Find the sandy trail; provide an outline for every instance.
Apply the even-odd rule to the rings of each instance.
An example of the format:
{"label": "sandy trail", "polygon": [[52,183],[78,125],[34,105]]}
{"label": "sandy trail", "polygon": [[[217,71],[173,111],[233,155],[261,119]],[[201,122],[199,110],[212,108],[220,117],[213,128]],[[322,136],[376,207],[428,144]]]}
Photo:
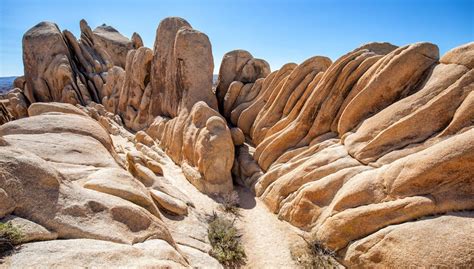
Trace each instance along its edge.
{"label": "sandy trail", "polygon": [[291,246],[296,245],[304,245],[303,239],[297,234],[295,229],[288,224],[279,220],[276,215],[271,213],[261,201],[256,198],[250,191],[242,187],[235,187],[239,195],[241,207],[240,212],[240,216],[236,224],[242,236],[242,240],[247,256],[247,262],[244,268],[299,268],[291,257],[290,250]]}
{"label": "sandy trail", "polygon": [[[304,241],[297,233],[295,228],[284,222],[278,220],[277,216],[269,211],[264,204],[251,193],[248,189],[238,186],[234,186],[239,196],[240,204],[239,216],[236,221],[236,225],[239,230],[247,257],[247,261],[243,268],[279,268],[299,268],[291,257],[290,250],[293,245],[304,245]],[[180,234],[187,237],[191,237],[200,241],[206,241],[207,232],[205,216],[213,213],[221,211],[218,203],[195,188],[184,176],[180,167],[173,163],[171,159],[162,152],[164,157],[161,161],[164,174],[169,180],[193,201],[195,208],[188,217],[184,218],[172,219],[164,219],[173,235],[173,236],[181,238]],[[125,138],[118,136],[113,136],[114,144],[119,145],[126,151],[134,149],[134,145]],[[189,238],[184,240],[189,242]]]}

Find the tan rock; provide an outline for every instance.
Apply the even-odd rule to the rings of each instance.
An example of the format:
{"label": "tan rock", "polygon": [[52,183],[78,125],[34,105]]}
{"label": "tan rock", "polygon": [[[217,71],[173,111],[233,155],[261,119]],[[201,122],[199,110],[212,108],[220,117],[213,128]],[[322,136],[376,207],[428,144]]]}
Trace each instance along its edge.
{"label": "tan rock", "polygon": [[49,231],[45,228],[31,221],[13,215],[9,215],[2,219],[0,219],[0,222],[5,223],[9,223],[19,230],[22,235],[20,241],[21,243],[25,243],[33,241],[38,241],[53,240],[57,238],[57,234]]}
{"label": "tan rock", "polygon": [[230,117],[230,114],[235,102],[239,95],[241,90],[244,85],[241,81],[235,81],[230,84],[230,85],[228,90],[224,98],[223,107],[223,115],[228,118]]}
{"label": "tan rock", "polygon": [[15,88],[8,92],[6,96],[8,100],[8,102],[3,104],[6,104],[6,108],[13,118],[18,119],[23,118],[28,116],[28,112],[27,111],[28,105],[26,97],[21,89],[17,88]]}
{"label": "tan rock", "polygon": [[278,92],[274,92],[270,97],[267,103],[263,106],[262,110],[258,115],[252,127],[253,131],[251,135],[255,142],[259,143],[264,139],[267,129],[281,119],[284,109],[287,104],[285,101],[289,99],[292,94],[296,95],[296,100],[300,96],[317,73],[325,71],[330,65],[332,63],[330,59],[325,57],[315,56],[305,61],[296,67],[288,76]]}
{"label": "tan rock", "polygon": [[278,87],[289,74],[297,65],[293,63],[283,65],[281,69],[274,72],[269,75],[268,76],[263,83],[262,87],[258,96],[255,98],[253,103],[245,109],[242,112],[238,120],[237,126],[243,130],[244,134],[251,134],[253,124],[259,112],[268,101],[275,87]]}
{"label": "tan rock", "polygon": [[451,50],[446,53],[441,57],[440,62],[446,64],[452,64],[450,63],[456,64],[463,65],[470,69],[474,68],[474,42],[470,42],[470,43],[465,44],[455,48]]}
{"label": "tan rock", "polygon": [[152,236],[166,240],[172,244],[172,239],[164,223],[140,206],[118,197],[86,189],[80,186],[81,181],[97,170],[108,168],[122,169],[113,157],[114,150],[109,136],[101,126],[90,118],[71,114],[59,114],[57,115],[39,115],[7,123],[0,127],[0,133],[5,142],[0,148],[0,185],[8,197],[15,197],[15,215],[31,220],[64,238],[91,238],[125,243],[140,242]]}
{"label": "tan rock", "polygon": [[474,88],[474,72],[468,72],[466,68],[460,65],[445,65],[441,64],[436,66],[423,87],[414,94],[395,103],[363,122],[355,133],[347,136],[343,141],[352,156],[364,163],[374,162],[380,157],[391,151],[419,141],[422,141],[432,136],[438,131],[444,129],[452,120],[457,108]]}
{"label": "tan rock", "polygon": [[[342,135],[351,130],[367,117],[378,112],[393,102],[400,98],[407,96],[417,82],[421,79],[424,72],[438,60],[439,54],[437,46],[429,43],[417,43],[412,45],[399,48],[388,54],[369,69],[359,80],[352,91],[350,95],[346,98],[346,102],[350,100],[341,115],[338,125],[338,133]],[[382,95],[375,95],[380,89],[384,89]]]}
{"label": "tan rock", "polygon": [[30,102],[43,101],[60,101],[74,104],[83,102],[82,93],[75,83],[75,79],[70,61],[71,57],[68,47],[57,25],[49,22],[41,22],[26,32],[23,37],[23,54],[26,85],[28,89],[25,94]]}
{"label": "tan rock", "polygon": [[14,118],[13,116],[7,108],[7,103],[9,103],[9,101],[5,102],[4,101],[0,101],[0,125],[4,124],[10,121],[14,120]]}
{"label": "tan rock", "polygon": [[93,30],[94,39],[107,53],[110,57],[114,65],[125,68],[126,57],[129,50],[136,48],[132,46],[132,41],[127,38],[121,34],[114,28],[110,26],[104,24],[99,26]]}
{"label": "tan rock", "polygon": [[235,127],[230,129],[231,134],[233,143],[237,146],[242,145],[243,145],[245,141],[245,137],[243,133],[240,129]]}
{"label": "tan rock", "polygon": [[187,205],[183,202],[168,195],[167,194],[160,191],[158,190],[152,189],[151,188],[150,193],[154,200],[157,202],[158,206],[166,210],[167,211],[177,215],[187,215],[188,211],[187,209]]}
{"label": "tan rock", "polygon": [[219,71],[219,75],[216,88],[216,93],[218,100],[219,104],[223,105],[223,101],[230,85],[234,80],[235,82],[238,75],[238,73],[249,60],[254,57],[247,51],[243,50],[235,50],[225,54],[222,59]]}
{"label": "tan rock", "polygon": [[89,116],[84,112],[78,108],[70,104],[64,103],[51,102],[45,103],[38,102],[31,104],[28,108],[28,113],[29,117],[39,115],[45,113],[56,112],[70,114],[74,114],[87,117]]}
{"label": "tan rock", "polygon": [[174,58],[176,62],[176,87],[177,95],[181,100],[178,99],[178,110],[186,110],[190,112],[195,103],[202,101],[206,103],[211,108],[217,110],[217,101],[212,89],[212,75],[214,67],[211,46],[209,39],[205,34],[188,27],[183,27],[177,33],[174,46]]}
{"label": "tan rock", "polygon": [[112,168],[108,169],[102,169],[88,176],[88,178],[82,187],[113,195],[122,198],[138,205],[146,209],[159,218],[161,217],[145,186],[135,179],[123,169]]}
{"label": "tan rock", "polygon": [[229,89],[230,84],[234,81],[238,81],[244,83],[254,83],[257,79],[267,77],[270,73],[270,69],[269,65],[266,61],[259,59],[254,59],[250,53],[244,50],[235,50],[225,54],[221,62],[216,90],[220,110],[223,111],[224,107],[224,99]]}
{"label": "tan rock", "polygon": [[26,81],[24,76],[20,76],[16,77],[13,83],[13,87],[15,88],[24,89]]}
{"label": "tan rock", "polygon": [[231,133],[224,119],[214,110],[210,108],[203,102],[197,102],[189,114],[184,109],[179,116],[170,120],[158,116],[146,131],[154,139],[160,141],[160,145],[164,150],[173,160],[184,168],[185,164],[189,167],[188,172],[184,171],[188,179],[200,190],[207,193],[222,192],[226,192],[232,189],[232,183],[231,170],[234,158],[234,148]]}
{"label": "tan rock", "polygon": [[125,77],[125,70],[117,66],[115,66],[108,70],[106,80],[102,90],[103,94],[102,103],[106,109],[108,111],[112,113],[117,114],[117,110],[119,103],[121,93]]}
{"label": "tan rock", "polygon": [[131,37],[132,45],[133,49],[137,49],[144,46],[143,41],[141,37],[138,33],[134,32]]}
{"label": "tan rock", "polygon": [[0,201],[2,201],[2,203],[0,205],[0,218],[2,218],[10,214],[14,211],[16,204],[15,206],[15,201],[10,197],[6,191],[1,188],[0,189]]}
{"label": "tan rock", "polygon": [[212,83],[213,61],[211,46],[208,37],[204,34],[191,28],[190,24],[183,19],[175,17],[170,17],[161,21],[157,30],[157,34],[154,47],[154,53],[153,62],[151,68],[151,85],[154,90],[151,97],[152,103],[150,110],[150,114],[154,116],[161,115],[174,118],[179,114],[180,110],[185,109],[189,112],[194,104],[199,101],[204,101],[212,108],[217,109],[217,102],[212,91]]}
{"label": "tan rock", "polygon": [[39,267],[58,268],[70,267],[103,267],[104,265],[114,267],[147,267],[151,265],[158,268],[187,268],[188,264],[180,253],[165,241],[161,240],[150,240],[141,244],[130,245],[89,239],[70,239],[68,240],[63,240],[39,242],[25,244],[12,256],[7,257],[5,261],[5,265],[12,268]]}
{"label": "tan rock", "polygon": [[150,71],[150,67],[153,56],[153,53],[151,49],[144,47],[138,48],[140,49],[130,51],[127,56],[127,62],[125,70],[125,76],[122,89],[120,95],[117,110],[118,114],[123,118],[125,126],[136,131],[143,129],[147,126],[151,118],[148,112],[151,104],[151,100],[150,98],[152,89],[149,83]]}
{"label": "tan rock", "polygon": [[388,226],[371,235],[350,244],[344,255],[344,263],[351,268],[382,267],[398,268],[405,267],[446,267],[469,268],[474,261],[473,245],[474,239],[473,235],[474,233],[472,222],[472,213],[449,213],[449,214],[422,219],[415,222],[408,222],[401,224]]}

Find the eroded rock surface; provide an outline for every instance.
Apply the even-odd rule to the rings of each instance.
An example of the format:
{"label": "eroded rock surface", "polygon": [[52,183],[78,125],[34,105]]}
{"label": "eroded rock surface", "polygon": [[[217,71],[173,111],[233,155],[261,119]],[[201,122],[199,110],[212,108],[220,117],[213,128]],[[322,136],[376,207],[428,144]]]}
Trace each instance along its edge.
{"label": "eroded rock surface", "polygon": [[[442,234],[437,237],[419,235],[432,232],[431,223],[440,223],[439,229],[455,230],[461,234],[465,232],[464,225],[473,221],[466,214],[423,221],[417,220],[428,216],[466,210],[470,212],[474,209],[473,168],[474,159],[472,99],[474,85],[472,65],[472,43],[453,49],[439,60],[438,47],[429,43],[418,43],[398,48],[388,43],[372,43],[363,46],[341,57],[333,63],[323,58],[313,57],[299,65],[289,64],[254,83],[229,82],[224,107],[224,115],[247,135],[248,144],[239,147],[233,171],[239,182],[254,190],[272,212],[281,218],[306,231],[309,237],[322,243],[324,247],[338,252],[343,263],[349,267],[386,266],[390,267],[431,266],[438,264],[449,264],[464,267],[473,262],[473,254],[467,241],[454,239],[446,242],[463,255],[443,251],[444,247],[432,244],[432,240],[444,241]],[[249,89],[257,86],[260,90],[255,98]],[[250,95],[248,103],[239,103],[234,100],[246,100],[245,95]],[[431,257],[422,261],[415,257]],[[412,253],[406,249],[418,248]],[[412,233],[417,234],[415,238],[408,236]]]}
{"label": "eroded rock surface", "polygon": [[[187,215],[192,201],[157,170],[160,165],[157,161],[136,150],[132,159],[125,159],[123,149],[115,139],[126,137],[127,131],[112,119],[107,118],[105,109],[99,105],[81,109],[70,104],[56,103],[35,103],[29,107],[29,117],[9,122],[0,126],[0,199],[0,222],[10,222],[23,233],[22,242],[27,243],[18,252],[4,260],[5,264],[13,267],[60,266],[66,259],[77,266],[87,264],[91,266],[112,265],[126,256],[128,260],[120,263],[143,266],[151,264],[175,267],[195,266],[196,262],[188,262],[187,256],[176,243],[165,222],[163,214]],[[209,261],[215,261],[206,253],[196,250],[202,256]],[[176,207],[163,206],[163,196]],[[113,127],[119,131],[114,136],[108,130]],[[125,169],[132,166],[142,172],[135,175],[135,170]],[[162,193],[157,200],[156,192]],[[58,241],[54,239],[70,239]]]}

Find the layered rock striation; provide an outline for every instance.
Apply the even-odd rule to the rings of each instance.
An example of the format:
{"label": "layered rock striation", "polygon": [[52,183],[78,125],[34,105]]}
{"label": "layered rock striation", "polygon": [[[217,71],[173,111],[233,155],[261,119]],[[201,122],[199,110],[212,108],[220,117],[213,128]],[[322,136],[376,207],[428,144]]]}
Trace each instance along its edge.
{"label": "layered rock striation", "polygon": [[[349,267],[384,266],[392,267],[425,266],[436,264],[467,266],[473,261],[472,244],[461,239],[465,231],[472,242],[472,219],[467,215],[449,215],[456,211],[472,211],[474,207],[474,149],[470,146],[474,140],[472,98],[474,87],[474,71],[472,67],[474,44],[470,43],[450,51],[440,58],[437,46],[429,43],[417,43],[398,48],[388,43],[370,43],[354,50],[331,63],[327,58],[313,57],[298,65],[289,63],[261,80],[259,94],[235,89],[254,88],[258,81],[246,83],[236,81],[229,84],[228,92],[237,91],[235,99],[249,100],[226,108],[228,120],[243,131],[247,138],[248,143],[238,148],[234,173],[239,182],[252,189],[278,217],[308,232],[311,238],[329,249],[337,251],[342,262]],[[427,259],[417,259],[403,254],[407,246],[414,242],[402,233],[426,233],[436,222],[441,226],[436,228],[453,232],[453,236],[418,236],[416,244],[430,246],[417,248],[416,255]],[[442,255],[443,262],[435,255],[443,251],[436,248],[449,245],[458,253]],[[233,74],[219,74],[229,78]]]}

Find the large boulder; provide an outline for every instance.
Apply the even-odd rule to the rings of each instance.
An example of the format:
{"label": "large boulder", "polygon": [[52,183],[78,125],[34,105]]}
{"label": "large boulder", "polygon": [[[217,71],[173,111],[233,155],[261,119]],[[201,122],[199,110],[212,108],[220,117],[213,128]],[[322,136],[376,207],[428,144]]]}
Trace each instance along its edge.
{"label": "large boulder", "polygon": [[41,22],[26,32],[23,37],[23,52],[24,72],[26,83],[25,94],[30,102],[41,101],[45,102],[50,101],[58,101],[71,103],[75,104],[80,102],[80,90],[76,82],[76,76],[73,70],[70,62],[71,56],[70,51],[61,32],[56,24],[49,22]]}
{"label": "large boulder", "polygon": [[142,47],[136,50],[132,50],[128,53],[125,74],[116,109],[117,114],[121,115],[124,121],[125,126],[136,131],[140,130],[146,127],[153,118],[149,113],[149,109],[151,106],[151,98],[152,90],[150,82],[149,84],[150,74],[150,67],[153,56],[153,52],[150,48]]}
{"label": "large boulder", "polygon": [[351,243],[344,254],[344,264],[352,268],[383,267],[391,268],[410,267],[442,267],[469,268],[474,262],[474,227],[472,224],[473,213],[452,213],[447,215],[425,218],[415,222],[408,222],[401,224],[389,226],[360,240]]}
{"label": "large boulder", "polygon": [[[94,38],[97,43],[102,47],[103,47],[110,57],[114,65],[120,67],[125,68],[126,59],[128,51],[134,48],[131,40],[124,36],[118,31],[114,28],[105,24],[101,24],[103,25],[96,27],[93,31]],[[138,36],[135,36],[135,40],[139,39],[140,40],[142,39]],[[139,43],[139,41],[134,42]]]}
{"label": "large boulder", "polygon": [[216,89],[216,94],[218,99],[219,107],[222,113],[224,106],[224,100],[230,85],[234,81],[238,81],[244,83],[252,83],[260,78],[264,78],[270,74],[270,68],[268,63],[264,60],[254,58],[248,51],[242,50],[235,50],[225,54],[221,62]]}
{"label": "large boulder", "polygon": [[231,170],[234,158],[234,146],[230,130],[227,126],[225,120],[220,116],[218,112],[212,109],[205,102],[197,102],[193,107],[189,114],[185,110],[181,112],[179,116],[170,120],[158,116],[146,131],[153,138],[160,141],[160,145],[171,158],[177,163],[183,165],[183,171],[189,181],[202,191],[209,194],[216,193],[225,193],[232,190],[232,181]]}
{"label": "large boulder", "polygon": [[[136,182],[132,192],[127,193],[126,185],[106,184],[111,175],[110,169],[121,171],[124,183],[135,180],[116,161],[116,154],[109,136],[103,128],[93,120],[84,116],[57,113],[53,115],[39,115],[7,123],[0,127],[2,142],[0,158],[0,185],[13,204],[13,211],[7,210],[15,215],[32,221],[57,234],[62,238],[88,238],[127,243],[141,242],[151,237],[160,238],[173,244],[173,240],[150,199],[143,195],[133,195],[141,190]],[[95,189],[90,190],[83,187],[84,182],[88,188]]]}
{"label": "large boulder", "polygon": [[188,264],[181,254],[164,240],[150,240],[146,242],[132,245],[124,244],[88,239],[70,239],[68,240],[61,240],[29,243],[24,245],[12,256],[6,258],[3,265],[10,268],[58,268],[71,267],[75,268],[86,267],[132,267],[137,268],[153,266],[159,268],[187,268]]}
{"label": "large boulder", "polygon": [[100,26],[93,32],[85,20],[81,20],[80,24],[81,34],[79,41],[68,29],[61,32],[56,24],[47,22],[42,22],[27,31],[23,38],[23,54],[25,74],[24,93],[29,103],[40,102],[48,102],[52,101],[84,105],[92,102],[101,103],[104,98],[110,99],[112,85],[107,89],[103,88],[107,80],[108,70],[115,66],[125,68],[126,56],[129,50],[134,48],[131,41],[110,26]]}
{"label": "large boulder", "polygon": [[158,27],[154,47],[154,54],[151,69],[152,103],[150,110],[151,115],[156,116],[160,115],[173,118],[179,114],[180,110],[185,109],[189,112],[196,101],[205,101],[212,109],[217,109],[217,102],[212,90],[213,56],[212,57],[211,45],[207,36],[199,31],[192,29],[190,24],[182,18],[170,17],[161,21]]}

